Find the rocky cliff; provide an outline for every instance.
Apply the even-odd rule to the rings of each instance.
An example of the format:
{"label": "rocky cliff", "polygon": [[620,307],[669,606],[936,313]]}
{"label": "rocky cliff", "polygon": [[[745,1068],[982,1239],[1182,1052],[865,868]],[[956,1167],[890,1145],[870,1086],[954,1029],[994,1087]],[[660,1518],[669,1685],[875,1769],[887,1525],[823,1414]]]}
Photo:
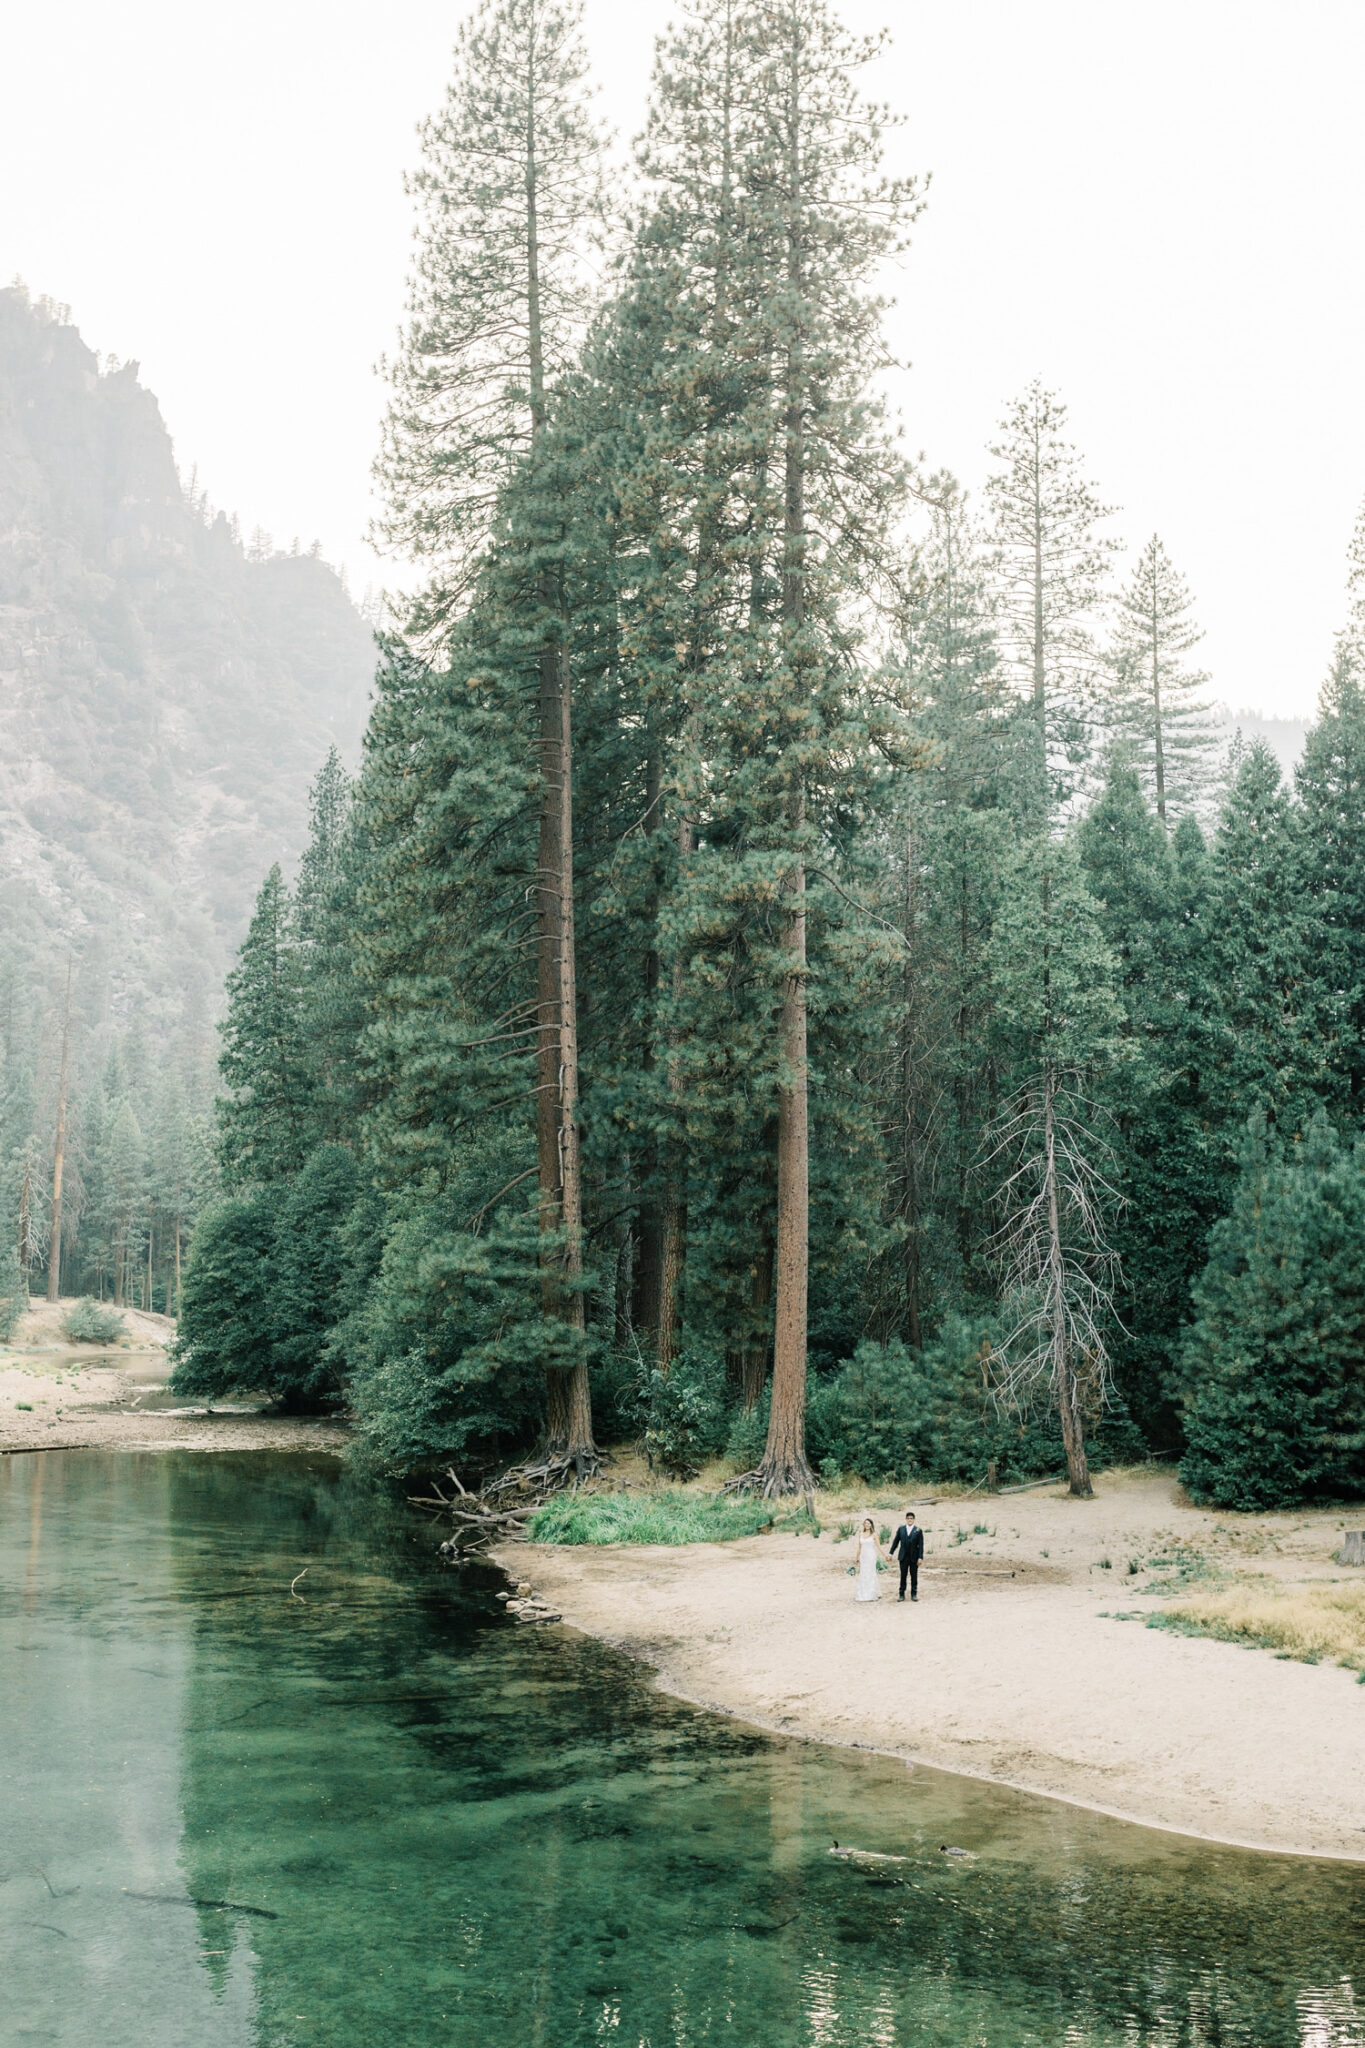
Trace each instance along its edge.
{"label": "rocky cliff", "polygon": [[307,788],[332,742],[353,758],[363,726],[374,652],[370,633],[335,573],[317,557],[244,548],[229,521],[186,493],[155,397],[140,385],[136,363],[104,368],[60,310],[13,289],[0,291],[0,950],[27,981],[48,981],[73,945],[88,998],[101,983],[112,1020],[139,1013],[151,1030],[174,1030],[187,1005],[210,1008],[266,868],[298,852],[306,830]]}

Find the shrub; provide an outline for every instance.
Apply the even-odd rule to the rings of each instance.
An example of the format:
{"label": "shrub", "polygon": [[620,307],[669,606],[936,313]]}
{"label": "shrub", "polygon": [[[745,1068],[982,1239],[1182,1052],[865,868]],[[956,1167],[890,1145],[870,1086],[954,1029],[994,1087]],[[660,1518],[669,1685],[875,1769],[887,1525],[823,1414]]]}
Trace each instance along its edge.
{"label": "shrub", "polygon": [[771,1392],[770,1387],[766,1389],[752,1410],[735,1409],[725,1443],[725,1454],[740,1473],[755,1470],[761,1460],[766,1443],[770,1416]]}
{"label": "shrub", "polygon": [[999,1416],[983,1380],[981,1354],[988,1332],[952,1317],[939,1337],[915,1355],[897,1340],[883,1345],[865,1339],[840,1372],[813,1388],[809,1407],[808,1448],[818,1463],[874,1482],[917,1472],[938,1480],[978,1480],[993,1457],[1002,1474],[1019,1464],[1020,1428]]}
{"label": "shrub", "polygon": [[272,1315],[274,1238],[271,1198],[264,1190],[250,1196],[225,1198],[206,1207],[196,1227],[184,1276],[177,1336],[170,1353],[173,1365],[169,1389],[178,1395],[213,1399],[243,1389],[259,1389],[266,1384],[273,1327]]}
{"label": "shrub", "polygon": [[644,1446],[652,1468],[656,1465],[670,1477],[682,1479],[694,1477],[708,1457],[718,1454],[724,1443],[724,1368],[718,1359],[707,1353],[684,1353],[675,1358],[667,1375],[654,1368],[645,1383]]}
{"label": "shrub", "polygon": [[[1048,1410],[1022,1421],[999,1412],[983,1373],[983,1349],[992,1339],[988,1327],[950,1316],[939,1335],[916,1354],[895,1340],[882,1346],[865,1339],[842,1370],[812,1387],[808,1409],[808,1451],[823,1473],[827,1466],[874,1482],[917,1474],[936,1482],[980,1483],[993,1460],[1001,1483],[1061,1470],[1064,1460],[1058,1418]],[[1144,1455],[1145,1446],[1120,1401],[1087,1433],[1091,1461],[1095,1466]]]}
{"label": "shrub", "polygon": [[871,1480],[904,1471],[916,1461],[910,1444],[923,1402],[922,1374],[904,1346],[897,1341],[883,1346],[864,1339],[840,1371],[812,1388],[808,1401],[807,1450],[812,1459]]}
{"label": "shrub", "polygon": [[89,1298],[82,1298],[65,1313],[60,1324],[61,1332],[70,1342],[111,1345],[126,1334],[126,1320],[121,1312],[104,1306]]}
{"label": "shrub", "polygon": [[341,1146],[318,1147],[292,1182],[221,1200],[204,1211],[195,1232],[186,1270],[170,1386],[174,1393],[211,1399],[242,1391],[265,1392],[284,1408],[309,1410],[328,1405],[337,1399],[341,1382],[328,1337],[342,1300],[347,1251],[345,1227],[357,1200],[357,1174],[352,1154]]}
{"label": "shrub", "polygon": [[609,1443],[638,1436],[643,1426],[642,1397],[647,1373],[636,1345],[607,1345],[593,1358],[590,1368],[591,1398],[595,1429],[601,1441]]}
{"label": "shrub", "polygon": [[542,1311],[538,1220],[533,1201],[511,1200],[490,1211],[477,1233],[468,1224],[490,1186],[514,1178],[523,1155],[510,1139],[505,1148],[472,1148],[461,1169],[447,1180],[387,1193],[369,1236],[374,1275],[340,1336],[349,1370],[347,1389],[358,1428],[355,1455],[388,1471],[406,1471],[435,1459],[455,1459],[469,1468],[489,1464],[533,1440],[543,1424],[547,1365],[567,1370],[581,1358],[592,1362],[595,1340]]}
{"label": "shrub", "polygon": [[273,1233],[273,1330],[267,1378],[262,1383],[285,1405],[312,1408],[333,1401],[339,1393],[339,1375],[327,1341],[337,1317],[342,1276],[348,1249],[343,1236],[360,1188],[353,1154],[341,1145],[317,1147],[283,1195]]}

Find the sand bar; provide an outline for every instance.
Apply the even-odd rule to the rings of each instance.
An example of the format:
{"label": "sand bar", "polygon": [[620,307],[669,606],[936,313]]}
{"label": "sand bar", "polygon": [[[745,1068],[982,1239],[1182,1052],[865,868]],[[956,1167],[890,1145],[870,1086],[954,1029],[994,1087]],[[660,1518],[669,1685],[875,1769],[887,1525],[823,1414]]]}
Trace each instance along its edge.
{"label": "sand bar", "polygon": [[100,1448],[128,1450],[342,1450],[350,1434],[344,1424],[329,1420],[249,1413],[250,1402],[216,1404],[208,1412],[199,1404],[184,1404],[191,1412],[166,1412],[164,1386],[170,1367],[164,1351],[176,1327],[167,1318],[125,1309],[126,1340],[110,1348],[70,1344],[61,1333],[60,1321],[67,1304],[36,1303],[22,1320],[11,1343],[0,1348],[0,1455],[21,1455],[47,1449]]}
{"label": "sand bar", "polygon": [[836,1744],[864,1746],[1090,1806],[1119,1817],[1240,1845],[1365,1860],[1365,1689],[1348,1669],[1280,1660],[1266,1650],[1169,1634],[1109,1616],[1164,1604],[1145,1589],[1164,1576],[1153,1560],[1183,1544],[1225,1566],[1285,1582],[1365,1580],[1331,1562],[1344,1526],[1365,1526],[1365,1508],[1251,1517],[1204,1513],[1189,1506],[1170,1473],[1102,1476],[1093,1502],[1072,1501],[1058,1490],[941,1503],[921,1509],[929,1540],[918,1605],[899,1604],[888,1578],[876,1604],[854,1603],[849,1550],[827,1525],[841,1509],[822,1500],[823,1537],[770,1534],[728,1544],[662,1548],[509,1547],[499,1558],[577,1627],[651,1665],[665,1690],[763,1727]]}

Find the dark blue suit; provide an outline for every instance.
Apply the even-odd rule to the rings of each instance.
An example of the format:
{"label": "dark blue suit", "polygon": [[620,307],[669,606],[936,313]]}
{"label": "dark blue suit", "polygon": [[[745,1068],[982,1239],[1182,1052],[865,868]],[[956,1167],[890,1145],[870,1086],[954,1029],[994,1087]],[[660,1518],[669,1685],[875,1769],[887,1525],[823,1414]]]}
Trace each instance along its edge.
{"label": "dark blue suit", "polygon": [[907,1526],[904,1522],[897,1529],[889,1551],[894,1559],[899,1552],[900,1564],[900,1599],[904,1598],[908,1574],[912,1599],[917,1599],[917,1581],[919,1564],[924,1552],[924,1534],[917,1524]]}

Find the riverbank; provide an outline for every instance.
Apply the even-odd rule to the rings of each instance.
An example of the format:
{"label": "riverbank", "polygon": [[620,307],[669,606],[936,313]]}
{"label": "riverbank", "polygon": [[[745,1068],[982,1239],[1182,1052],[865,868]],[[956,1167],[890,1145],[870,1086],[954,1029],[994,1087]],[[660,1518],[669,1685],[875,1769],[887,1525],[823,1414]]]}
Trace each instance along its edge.
{"label": "riverbank", "polygon": [[167,1318],[125,1310],[126,1337],[114,1346],[71,1345],[61,1334],[60,1317],[72,1304],[58,1304],[37,1303],[21,1321],[12,1343],[0,1348],[0,1456],[50,1449],[102,1448],[134,1451],[164,1449],[340,1451],[349,1439],[345,1425],[329,1420],[275,1416],[256,1412],[248,1401],[212,1407],[173,1403],[163,1390],[170,1369],[164,1350],[176,1328]]}
{"label": "riverbank", "polygon": [[[1084,1805],[1125,1819],[1243,1846],[1365,1860],[1365,1690],[1351,1670],[1279,1659],[1267,1651],[1142,1626],[1194,1587],[1248,1581],[1283,1588],[1365,1578],[1331,1562],[1344,1526],[1365,1526],[1365,1509],[1249,1517],[1193,1509],[1169,1472],[1103,1475],[1092,1502],[1071,1501],[1059,1488],[1010,1496],[946,1499],[920,1508],[928,1545],[918,1604],[898,1604],[890,1575],[876,1604],[855,1605],[847,1572],[852,1546],[830,1526],[861,1512],[867,1497],[820,1497],[821,1538],[775,1533],[720,1545],[619,1549],[511,1545],[499,1559],[576,1627],[647,1663],[664,1690],[753,1724],[823,1742],[874,1749]],[[874,1511],[880,1527],[899,1519],[889,1500]]]}

